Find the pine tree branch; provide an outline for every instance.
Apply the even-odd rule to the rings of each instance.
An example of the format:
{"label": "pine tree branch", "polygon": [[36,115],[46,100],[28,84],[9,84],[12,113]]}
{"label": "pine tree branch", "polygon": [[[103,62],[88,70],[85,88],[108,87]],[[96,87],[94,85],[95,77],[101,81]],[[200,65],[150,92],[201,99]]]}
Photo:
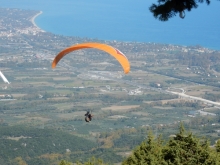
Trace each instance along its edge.
{"label": "pine tree branch", "polygon": [[210,0],[158,0],[158,4],[152,4],[149,9],[153,14],[153,16],[161,21],[167,21],[171,18],[175,16],[177,15],[175,14],[179,14],[180,18],[184,18],[185,16],[185,10],[190,11],[194,8],[196,8],[198,7],[198,3],[202,3],[205,1],[208,6],[210,4]]}

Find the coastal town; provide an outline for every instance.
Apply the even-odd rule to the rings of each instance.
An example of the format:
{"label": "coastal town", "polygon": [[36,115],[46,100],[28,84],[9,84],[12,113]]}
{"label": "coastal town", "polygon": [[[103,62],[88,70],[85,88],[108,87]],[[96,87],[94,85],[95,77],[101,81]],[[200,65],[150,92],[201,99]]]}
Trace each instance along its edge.
{"label": "coastal town", "polygon": [[[1,40],[6,40],[5,45],[7,47],[6,43],[10,45],[12,43],[15,47],[26,48],[26,46],[31,47],[32,43],[38,40],[36,39],[41,37],[43,45],[40,46],[43,46],[46,42],[46,46],[51,46],[59,48],[76,43],[94,41],[94,39],[83,38],[77,37],[66,37],[52,34],[43,30],[38,27],[34,21],[36,17],[43,13],[40,11],[32,11],[17,9],[6,9],[0,8],[1,15],[0,30],[1,28],[0,34]],[[142,55],[148,51],[148,53],[152,53],[171,51],[189,52],[206,53],[210,53],[214,51],[209,49],[198,46],[183,46],[166,44],[152,43],[137,43],[127,42],[107,41],[110,43],[122,49],[124,48],[125,54],[131,52],[135,54]],[[29,37],[27,41],[18,37],[25,35]],[[134,51],[138,48],[138,52]],[[102,42],[107,42],[105,41],[99,41]],[[1,47],[4,47],[2,44]],[[133,58],[132,56],[131,54],[131,58]]]}

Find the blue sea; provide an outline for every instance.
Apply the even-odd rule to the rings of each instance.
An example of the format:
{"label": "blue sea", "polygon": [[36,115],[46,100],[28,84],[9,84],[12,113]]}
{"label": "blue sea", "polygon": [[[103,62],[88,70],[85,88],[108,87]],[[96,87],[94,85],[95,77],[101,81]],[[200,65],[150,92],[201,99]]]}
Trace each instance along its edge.
{"label": "blue sea", "polygon": [[112,0],[110,1],[104,0],[27,0],[0,0],[0,7],[5,8],[17,8],[44,11],[43,13],[35,19],[36,24],[43,30],[57,34],[67,36],[74,36],[91,38],[103,40],[112,40],[130,42],[151,42],[190,46],[198,45],[216,50],[220,50],[220,15],[219,11],[220,7],[220,1],[212,0],[210,5],[208,7],[205,3],[199,4],[198,8],[186,13],[185,19],[181,19],[178,15],[166,22],[162,22],[154,18],[152,14],[149,10],[149,6],[153,3],[157,3],[157,0]]}

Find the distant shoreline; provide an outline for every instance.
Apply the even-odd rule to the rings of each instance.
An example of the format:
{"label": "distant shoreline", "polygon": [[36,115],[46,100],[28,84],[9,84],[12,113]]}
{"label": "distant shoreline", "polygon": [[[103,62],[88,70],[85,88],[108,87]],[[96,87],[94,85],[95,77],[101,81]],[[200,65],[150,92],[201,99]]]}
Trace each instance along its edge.
{"label": "distant shoreline", "polygon": [[35,22],[36,17],[37,17],[43,13],[43,11],[40,11],[40,12],[33,16],[30,20],[35,27],[43,31],[40,27],[39,28]]}
{"label": "distant shoreline", "polygon": [[[157,39],[154,41],[151,42],[160,43],[176,45],[189,46],[197,45],[201,45],[202,47],[210,49],[219,51],[220,50],[219,46],[211,44],[212,45],[207,44],[207,42],[199,44],[197,40],[196,43],[198,44],[195,44],[194,40],[193,42],[189,44],[190,43],[181,43],[182,39],[181,41],[178,40],[174,42],[162,41],[158,42],[160,41]],[[35,19],[40,15],[43,14],[43,11],[39,11],[39,12],[34,15],[34,16],[29,19],[33,25],[36,29],[35,30],[42,32],[50,32],[57,35],[60,35],[72,37],[75,35],[68,34],[64,34],[58,30],[59,31],[55,33],[54,30],[56,30],[56,26],[52,31],[54,32],[49,31],[52,29],[46,30],[46,31],[42,29],[35,23]],[[136,42],[128,39],[123,39],[123,37],[122,35],[122,39],[113,39],[121,42]],[[140,40],[137,42],[148,42],[150,41],[141,40],[143,39],[142,36],[140,36]],[[99,38],[99,40],[105,40],[109,41],[110,40],[114,40],[112,39],[103,39],[100,37],[95,37],[96,39]],[[85,38],[85,36],[77,35],[78,37]],[[91,36],[90,36],[87,38],[95,38]],[[65,30],[64,33],[66,32]],[[159,36],[161,35],[156,35]],[[205,40],[200,40],[203,41]],[[135,37],[134,35],[133,37]],[[163,38],[162,36],[161,38]],[[216,41],[215,43],[217,43]],[[147,31],[146,32],[147,34]],[[159,41],[156,41],[157,40]]]}

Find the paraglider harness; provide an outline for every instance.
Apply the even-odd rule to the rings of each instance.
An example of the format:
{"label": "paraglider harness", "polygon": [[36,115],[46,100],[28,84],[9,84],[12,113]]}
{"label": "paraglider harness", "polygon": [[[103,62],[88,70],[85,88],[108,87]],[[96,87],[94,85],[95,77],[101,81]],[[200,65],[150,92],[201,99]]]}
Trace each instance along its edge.
{"label": "paraglider harness", "polygon": [[87,111],[87,113],[85,115],[85,120],[86,122],[90,122],[92,120],[93,114],[92,116],[91,112]]}

